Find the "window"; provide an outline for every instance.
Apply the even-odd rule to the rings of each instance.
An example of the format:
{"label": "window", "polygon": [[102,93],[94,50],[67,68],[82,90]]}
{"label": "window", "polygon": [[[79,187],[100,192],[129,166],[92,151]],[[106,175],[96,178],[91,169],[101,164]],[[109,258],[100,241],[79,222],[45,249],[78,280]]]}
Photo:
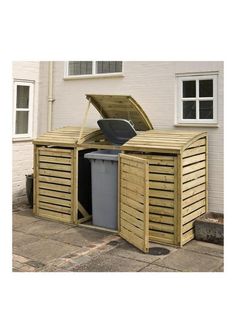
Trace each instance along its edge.
{"label": "window", "polygon": [[14,85],[14,107],[13,118],[14,116],[13,125],[13,134],[14,138],[28,137],[32,137],[32,113],[33,91],[33,83],[23,82],[15,82]]}
{"label": "window", "polygon": [[123,65],[122,61],[68,61],[66,64],[66,72],[65,74],[66,78],[77,77],[90,77],[109,76],[114,76],[122,74],[123,70]]}
{"label": "window", "polygon": [[177,75],[177,122],[180,124],[192,124],[217,123],[217,74],[207,75],[201,74],[203,75]]}

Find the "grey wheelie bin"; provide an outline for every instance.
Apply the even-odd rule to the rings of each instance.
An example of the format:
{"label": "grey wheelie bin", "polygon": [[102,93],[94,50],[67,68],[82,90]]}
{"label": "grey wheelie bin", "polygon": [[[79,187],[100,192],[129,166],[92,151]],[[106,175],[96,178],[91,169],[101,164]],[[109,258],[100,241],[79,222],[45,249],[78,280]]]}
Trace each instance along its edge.
{"label": "grey wheelie bin", "polygon": [[117,197],[117,185],[118,157],[119,151],[109,150],[99,150],[85,154],[85,158],[89,159],[91,163],[92,187],[92,221],[93,225],[106,228],[111,229],[117,230],[117,206],[118,202]]}

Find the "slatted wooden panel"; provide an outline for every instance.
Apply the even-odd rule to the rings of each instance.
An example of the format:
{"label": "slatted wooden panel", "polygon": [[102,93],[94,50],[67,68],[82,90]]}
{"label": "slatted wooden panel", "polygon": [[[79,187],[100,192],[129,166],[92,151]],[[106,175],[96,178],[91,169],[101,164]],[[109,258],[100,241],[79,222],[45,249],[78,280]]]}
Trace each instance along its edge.
{"label": "slatted wooden panel", "polygon": [[73,158],[74,150],[72,149],[51,148],[39,147],[36,152],[35,171],[35,198],[36,196],[35,205],[35,214],[39,216],[64,222],[73,222],[73,211],[74,207],[73,190],[73,178],[74,174],[73,170]]}
{"label": "slatted wooden panel", "polygon": [[94,106],[99,112],[103,118],[117,118],[131,120],[133,123],[137,131],[153,129],[153,127],[149,119],[146,114],[143,110],[141,106],[130,96],[124,95],[87,95],[87,98],[91,100],[91,102]]}
{"label": "slatted wooden panel", "polygon": [[149,237],[150,241],[162,244],[169,244],[173,245],[177,244],[177,216],[178,212],[177,207],[177,178],[176,174],[177,170],[176,156],[150,155],[130,154],[130,155],[144,159],[148,161],[149,183]]}
{"label": "slatted wooden panel", "polygon": [[136,157],[120,154],[119,161],[119,230],[120,236],[144,252],[149,252],[149,220],[148,216],[149,200],[148,194],[149,176],[148,164],[147,160],[141,159]]}
{"label": "slatted wooden panel", "polygon": [[207,211],[207,147],[206,142],[207,138],[205,137],[199,139],[193,143],[183,152],[182,167],[182,233],[182,245],[194,238],[194,223],[195,219]]}
{"label": "slatted wooden panel", "polygon": [[149,224],[149,229],[150,241],[166,244],[175,244],[176,238],[175,234],[176,230],[176,223],[175,219],[176,213],[176,183],[176,175],[175,177],[176,169],[175,156],[168,156],[146,155],[145,158],[147,158],[149,163]]}

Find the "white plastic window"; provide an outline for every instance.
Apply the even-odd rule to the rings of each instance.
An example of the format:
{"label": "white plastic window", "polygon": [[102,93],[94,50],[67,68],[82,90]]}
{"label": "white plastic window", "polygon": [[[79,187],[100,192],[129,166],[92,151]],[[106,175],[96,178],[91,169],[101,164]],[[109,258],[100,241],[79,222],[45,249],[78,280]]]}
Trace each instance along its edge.
{"label": "white plastic window", "polygon": [[181,76],[177,76],[177,122],[180,124],[188,123],[193,124],[206,123],[208,124],[217,123],[217,75],[185,75]]}
{"label": "white plastic window", "polygon": [[33,97],[33,83],[23,82],[14,82],[14,91],[13,124],[13,137],[15,138],[28,137],[32,137],[32,119]]}

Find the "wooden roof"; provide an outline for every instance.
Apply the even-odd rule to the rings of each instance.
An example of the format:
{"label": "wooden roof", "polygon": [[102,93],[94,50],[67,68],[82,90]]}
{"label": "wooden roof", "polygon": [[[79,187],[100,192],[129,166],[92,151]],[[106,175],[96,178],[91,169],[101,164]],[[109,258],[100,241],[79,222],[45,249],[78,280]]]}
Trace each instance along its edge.
{"label": "wooden roof", "polygon": [[122,146],[122,149],[128,150],[157,152],[180,153],[191,144],[191,143],[200,138],[206,136],[206,132],[189,131],[163,130],[151,130],[144,132],[140,132],[134,137],[127,142]]}
{"label": "wooden roof", "polygon": [[93,105],[98,111],[103,118],[116,118],[130,120],[134,124],[134,128],[138,131],[144,131],[148,130],[153,129],[152,123],[150,121],[148,117],[139,104],[135,100],[135,99],[128,95],[101,95],[87,94],[86,97],[90,100]]}
{"label": "wooden roof", "polygon": [[[187,131],[165,130],[149,130],[147,131],[141,131],[134,137],[119,148],[123,150],[146,152],[180,153],[193,142],[202,137],[206,136],[207,132]],[[74,147],[80,145],[87,148],[91,147],[96,148],[96,147],[102,149],[105,144],[107,150],[111,144],[104,142],[104,137],[101,130],[93,128],[84,128],[81,140],[80,137],[80,127],[68,126],[66,127],[60,128],[44,134],[40,136],[33,141],[34,144],[60,146],[72,146]]]}
{"label": "wooden roof", "polygon": [[81,139],[79,139],[80,137],[80,133],[81,127],[68,126],[66,127],[60,128],[46,133],[40,136],[33,141],[34,144],[60,145],[67,146],[74,146],[81,143],[94,137],[100,135],[102,136],[102,132],[98,129],[92,128],[84,128],[83,131]]}

